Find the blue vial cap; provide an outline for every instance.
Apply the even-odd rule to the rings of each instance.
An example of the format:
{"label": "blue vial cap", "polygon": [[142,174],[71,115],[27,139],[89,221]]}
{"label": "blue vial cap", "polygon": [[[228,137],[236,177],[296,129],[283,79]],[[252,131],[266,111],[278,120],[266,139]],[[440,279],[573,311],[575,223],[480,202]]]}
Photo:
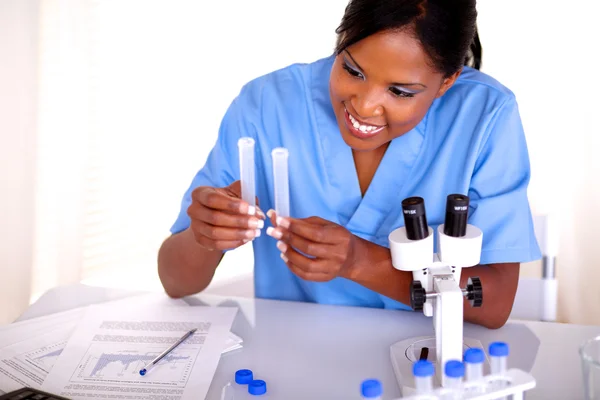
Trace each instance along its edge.
{"label": "blue vial cap", "polygon": [[249,384],[253,379],[253,373],[251,370],[247,369],[242,369],[235,372],[235,382],[239,384]]}
{"label": "blue vial cap", "polygon": [[465,370],[464,365],[461,361],[455,360],[451,360],[446,363],[445,368],[445,375],[448,377],[455,378],[459,378],[464,376]]}
{"label": "blue vial cap", "polygon": [[477,364],[479,363],[483,363],[485,358],[483,350],[478,348],[471,348],[467,350],[466,349],[464,356],[464,362],[469,363]]}
{"label": "blue vial cap", "polygon": [[266,393],[267,391],[266,382],[263,380],[253,380],[249,383],[248,388],[248,390],[249,394],[254,395],[261,395]]}
{"label": "blue vial cap", "polygon": [[413,364],[413,375],[416,377],[428,377],[433,375],[434,373],[434,368],[433,364],[429,361],[425,360],[419,360]]}
{"label": "blue vial cap", "polygon": [[383,391],[382,389],[382,385],[380,381],[375,379],[370,379],[362,382],[361,387],[361,393],[364,398],[375,398],[381,396]]}
{"label": "blue vial cap", "polygon": [[509,348],[507,343],[501,342],[494,342],[489,345],[489,355],[499,357],[508,356],[509,352]]}

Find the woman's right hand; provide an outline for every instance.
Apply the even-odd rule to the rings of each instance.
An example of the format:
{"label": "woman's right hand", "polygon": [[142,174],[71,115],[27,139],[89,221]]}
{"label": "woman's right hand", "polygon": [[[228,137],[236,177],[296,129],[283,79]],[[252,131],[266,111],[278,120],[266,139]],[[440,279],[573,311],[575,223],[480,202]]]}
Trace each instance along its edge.
{"label": "woman's right hand", "polygon": [[241,199],[241,181],[236,181],[226,188],[199,187],[192,191],[192,201],[187,211],[191,221],[190,228],[198,244],[211,251],[233,249],[238,247],[260,235],[260,230],[264,225],[265,215],[258,207],[254,208]]}

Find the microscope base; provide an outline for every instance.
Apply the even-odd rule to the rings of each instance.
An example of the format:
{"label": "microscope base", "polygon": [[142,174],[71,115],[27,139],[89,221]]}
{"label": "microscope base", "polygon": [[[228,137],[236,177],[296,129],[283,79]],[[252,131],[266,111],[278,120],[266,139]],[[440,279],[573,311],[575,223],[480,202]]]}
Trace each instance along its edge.
{"label": "microscope base", "polygon": [[[415,393],[415,388],[412,369],[414,363],[419,359],[422,348],[428,347],[428,355],[427,359],[434,364],[436,371],[433,381],[434,389],[440,387],[440,377],[439,372],[443,369],[437,364],[436,355],[436,341],[435,336],[421,336],[407,339],[393,344],[390,348],[390,352],[393,369],[402,394],[402,396],[409,396]],[[467,338],[463,338],[463,351],[472,348],[480,348],[485,350],[479,340]],[[484,364],[484,370],[489,370],[489,361],[486,356]]]}

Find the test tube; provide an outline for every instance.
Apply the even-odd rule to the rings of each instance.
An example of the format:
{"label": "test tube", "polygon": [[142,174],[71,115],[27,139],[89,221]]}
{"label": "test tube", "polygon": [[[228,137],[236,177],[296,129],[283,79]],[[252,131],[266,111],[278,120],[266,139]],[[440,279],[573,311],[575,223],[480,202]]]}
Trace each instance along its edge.
{"label": "test tube", "polygon": [[478,348],[471,348],[465,351],[464,358],[466,377],[466,381],[476,381],[482,379],[483,375],[483,364],[485,357],[483,350]]}
{"label": "test tube", "polygon": [[255,200],[256,196],[255,192],[256,188],[255,183],[255,163],[254,154],[255,142],[253,138],[247,137],[243,137],[238,140],[238,144],[240,168],[241,189],[242,199],[250,205],[249,213],[254,215],[255,207]]}
{"label": "test tube", "polygon": [[369,379],[362,382],[361,387],[361,395],[363,399],[374,400],[381,400],[382,392],[382,385],[380,381],[376,379]]}
{"label": "test tube", "polygon": [[407,238],[411,240],[420,240],[426,238],[429,234],[425,209],[424,199],[420,197],[410,197],[402,200],[402,206]]}
{"label": "test tube", "polygon": [[[490,358],[490,370],[491,374],[500,377],[504,376],[506,372],[507,368],[507,359],[509,352],[509,348],[507,343],[503,342],[494,342],[489,345],[488,351]],[[491,384],[494,389],[504,388],[507,384],[507,382],[501,379],[498,379]],[[507,400],[507,397],[503,397],[498,400]]]}
{"label": "test tube", "polygon": [[464,375],[465,370],[464,365],[461,361],[457,360],[451,360],[446,362],[445,369],[444,368],[445,376],[445,387],[454,391],[457,393],[461,390],[462,383],[462,379]]}
{"label": "test tube", "polygon": [[430,394],[433,390],[433,385],[432,381],[434,373],[434,368],[433,364],[429,361],[425,360],[419,360],[413,364],[413,373],[415,384],[415,390],[417,394]]}
{"label": "test tube", "polygon": [[509,348],[507,343],[501,342],[494,342],[489,345],[489,353],[491,366],[491,374],[494,375],[502,376],[506,373],[507,365],[507,359],[509,352]]}
{"label": "test tube", "polygon": [[289,186],[288,163],[288,149],[281,147],[279,147],[272,150],[273,171],[274,183],[274,189],[275,193],[274,197],[275,205],[275,210],[278,217],[290,217],[289,204]]}

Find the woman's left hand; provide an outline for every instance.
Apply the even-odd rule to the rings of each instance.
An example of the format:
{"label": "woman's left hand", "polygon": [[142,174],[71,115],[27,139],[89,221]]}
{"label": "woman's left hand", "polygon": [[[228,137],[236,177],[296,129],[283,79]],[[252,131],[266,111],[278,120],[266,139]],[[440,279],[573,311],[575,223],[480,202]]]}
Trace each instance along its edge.
{"label": "woman's left hand", "polygon": [[271,227],[267,228],[267,234],[278,240],[277,246],[281,253],[281,257],[293,273],[306,280],[322,282],[331,280],[337,277],[348,277],[350,269],[357,261],[360,239],[352,234],[344,227],[318,217],[311,217],[303,219],[285,218],[277,217],[272,209],[267,214],[271,219],[275,228]]}

